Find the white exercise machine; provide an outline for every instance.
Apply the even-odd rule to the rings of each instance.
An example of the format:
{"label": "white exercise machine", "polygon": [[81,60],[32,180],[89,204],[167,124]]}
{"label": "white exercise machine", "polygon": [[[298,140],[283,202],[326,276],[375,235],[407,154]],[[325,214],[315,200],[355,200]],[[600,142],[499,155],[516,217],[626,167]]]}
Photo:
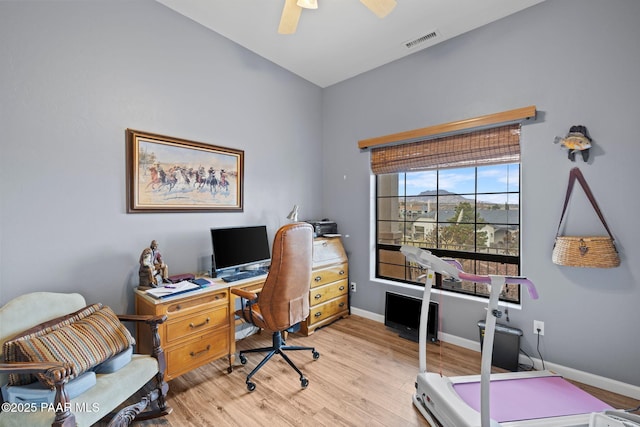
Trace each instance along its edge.
{"label": "white exercise machine", "polygon": [[[550,371],[534,371],[491,374],[491,365],[496,321],[501,315],[499,308],[499,296],[504,284],[515,284],[526,287],[532,299],[539,298],[534,284],[525,277],[491,275],[483,276],[464,272],[461,265],[454,260],[444,260],[423,249],[405,245],[400,248],[407,260],[417,264],[426,270],[426,275],[419,331],[419,370],[413,402],[428,422],[435,427],[640,427],[640,417],[616,410]],[[429,303],[435,272],[455,279],[487,284],[491,287],[485,325],[485,332],[480,375],[449,377],[427,372],[426,359],[427,328]]]}

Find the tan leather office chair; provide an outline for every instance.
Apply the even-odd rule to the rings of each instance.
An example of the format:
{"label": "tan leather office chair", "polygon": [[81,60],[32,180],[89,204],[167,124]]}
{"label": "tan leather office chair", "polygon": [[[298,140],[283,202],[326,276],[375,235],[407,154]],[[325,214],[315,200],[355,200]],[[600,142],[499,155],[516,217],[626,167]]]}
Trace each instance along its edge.
{"label": "tan leather office chair", "polygon": [[269,360],[276,354],[280,354],[287,363],[299,374],[302,388],[306,388],[309,381],[283,351],[310,350],[315,360],[321,355],[312,347],[287,346],[282,332],[292,330],[309,316],[309,295],[312,265],[313,227],[306,223],[293,223],[281,227],[277,232],[273,243],[271,265],[260,295],[246,291],[232,288],[231,292],[243,298],[243,308],[235,313],[258,327],[272,332],[272,346],[240,351],[239,358],[242,364],[246,363],[245,353],[269,352],[264,358],[249,374],[246,379],[247,389],[252,392],[256,386],[251,380],[254,374]]}

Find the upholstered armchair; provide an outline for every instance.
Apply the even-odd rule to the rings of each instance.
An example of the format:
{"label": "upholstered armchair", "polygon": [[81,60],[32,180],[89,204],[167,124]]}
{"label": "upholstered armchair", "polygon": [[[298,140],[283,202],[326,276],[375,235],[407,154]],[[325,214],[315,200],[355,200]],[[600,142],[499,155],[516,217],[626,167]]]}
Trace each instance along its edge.
{"label": "upholstered armchair", "polygon": [[[165,401],[168,386],[164,379],[165,359],[157,331],[158,325],[166,319],[162,316],[116,315],[107,307],[97,304],[88,306],[82,295],[44,292],[37,292],[20,296],[0,308],[0,344],[3,348],[0,366],[0,384],[4,401],[0,415],[0,425],[21,427],[50,426],[90,426],[105,417],[110,418],[110,426],[125,426],[133,421],[166,415],[172,411]],[[134,354],[134,339],[121,322],[145,322],[151,328],[153,340],[153,354]],[[135,395],[138,399],[132,402],[130,398]]]}

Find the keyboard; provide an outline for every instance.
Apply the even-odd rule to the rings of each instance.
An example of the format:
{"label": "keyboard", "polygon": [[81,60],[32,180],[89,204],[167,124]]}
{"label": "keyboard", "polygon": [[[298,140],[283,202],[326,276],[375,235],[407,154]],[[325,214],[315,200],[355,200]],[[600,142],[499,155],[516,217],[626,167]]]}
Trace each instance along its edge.
{"label": "keyboard", "polygon": [[268,270],[262,269],[253,270],[243,271],[236,273],[232,275],[222,277],[222,280],[226,282],[233,282],[258,276],[266,274]]}

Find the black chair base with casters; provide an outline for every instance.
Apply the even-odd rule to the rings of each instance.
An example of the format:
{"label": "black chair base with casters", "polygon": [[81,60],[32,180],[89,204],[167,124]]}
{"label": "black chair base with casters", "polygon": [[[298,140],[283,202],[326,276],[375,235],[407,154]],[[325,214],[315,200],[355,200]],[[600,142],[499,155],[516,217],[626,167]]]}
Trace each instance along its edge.
{"label": "black chair base with casters", "polygon": [[312,351],[313,359],[315,360],[319,359],[320,354],[314,347],[294,346],[288,346],[284,340],[280,331],[277,331],[272,333],[272,346],[260,348],[244,350],[239,352],[239,357],[240,361],[243,365],[247,363],[247,360],[244,354],[249,353],[256,353],[269,352],[263,359],[247,376],[246,383],[248,391],[254,391],[256,387],[255,383],[250,380],[275,354],[279,354],[299,375],[302,388],[306,388],[309,384],[308,380],[300,370],[289,358],[283,351],[297,351],[301,350]]}

